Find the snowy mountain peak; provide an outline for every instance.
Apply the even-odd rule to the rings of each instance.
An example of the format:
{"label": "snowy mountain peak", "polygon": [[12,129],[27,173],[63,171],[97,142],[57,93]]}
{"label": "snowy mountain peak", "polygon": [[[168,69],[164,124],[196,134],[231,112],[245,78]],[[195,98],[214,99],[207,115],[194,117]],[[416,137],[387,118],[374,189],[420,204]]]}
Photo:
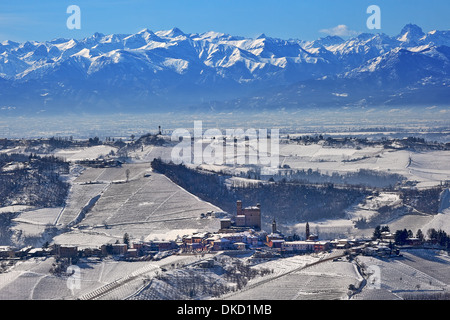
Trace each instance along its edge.
{"label": "snowy mountain peak", "polygon": [[145,28],[141,30],[136,34],[154,34],[152,31],[147,28]]}
{"label": "snowy mountain peak", "polygon": [[159,31],[154,34],[158,35],[159,37],[172,38],[176,38],[182,36],[186,36],[186,34],[178,28],[176,27],[173,28],[173,29],[165,31]]}
{"label": "snowy mountain peak", "polygon": [[208,32],[204,32],[206,33],[192,35],[191,37],[195,39],[208,39],[212,40],[219,39],[230,38],[230,36],[226,34],[218,32],[210,31]]}
{"label": "snowy mountain peak", "polygon": [[313,42],[317,45],[326,47],[327,46],[335,45],[344,43],[345,41],[344,39],[338,36],[326,36],[315,41]]}
{"label": "snowy mountain peak", "polygon": [[399,41],[408,43],[412,42],[416,42],[420,40],[425,34],[422,29],[418,26],[414,24],[407,24],[402,30],[398,36],[397,39]]}
{"label": "snowy mountain peak", "polygon": [[[274,86],[282,87],[323,78],[322,85],[329,84],[336,79],[348,81],[357,81],[359,88],[366,84],[371,87],[396,79],[394,84],[414,88],[415,83],[434,85],[441,90],[448,90],[450,81],[450,31],[433,31],[425,34],[420,27],[411,24],[404,27],[398,37],[391,37],[381,33],[366,33],[347,39],[336,36],[328,36],[314,41],[288,40],[267,37],[264,33],[256,38],[231,36],[227,34],[211,31],[199,34],[186,34],[178,28],[162,31],[153,32],[146,28],[134,34],[106,34],[96,33],[84,39],[56,39],[44,42],[30,41],[22,43],[3,41],[0,46],[0,96],[2,103],[25,109],[37,104],[37,108],[49,108],[52,103],[55,109],[73,99],[82,111],[87,100],[95,107],[103,103],[103,108],[108,108],[113,104],[119,108],[132,104],[147,106],[155,101],[164,106],[166,102],[176,107],[178,103],[197,103],[198,96],[205,100],[227,98],[255,90],[268,90]],[[44,99],[35,92],[52,92],[52,100]],[[449,92],[444,92],[440,96],[448,100]]]}
{"label": "snowy mountain peak", "polygon": [[269,38],[263,33],[261,34],[257,37],[255,38],[258,39],[264,39]]}
{"label": "snowy mountain peak", "polygon": [[91,37],[91,38],[96,39],[103,38],[105,35],[103,33],[95,32]]}

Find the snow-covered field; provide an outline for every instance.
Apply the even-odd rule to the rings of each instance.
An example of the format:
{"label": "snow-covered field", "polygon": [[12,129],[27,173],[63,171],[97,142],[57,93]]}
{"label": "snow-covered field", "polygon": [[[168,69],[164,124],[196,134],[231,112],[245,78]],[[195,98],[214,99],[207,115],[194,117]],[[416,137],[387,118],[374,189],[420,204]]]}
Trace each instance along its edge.
{"label": "snow-covered field", "polygon": [[[450,151],[444,150],[421,152],[402,149],[386,149],[381,146],[362,147],[358,146],[324,146],[322,142],[307,145],[292,143],[279,143],[279,164],[295,170],[316,170],[323,174],[331,175],[335,173],[342,175],[356,172],[363,169],[393,174],[398,174],[411,181],[416,182],[418,188],[425,188],[439,185],[442,181],[450,180]],[[136,151],[135,155],[138,159],[150,161],[159,157],[167,161],[171,161],[171,146],[156,146],[150,149],[148,148],[143,151]],[[220,164],[205,164],[200,165],[202,169],[219,172],[225,172],[236,175],[247,171],[249,167]],[[203,144],[205,148],[209,144]]]}
{"label": "snow-covered field", "polygon": [[105,184],[82,184],[76,183],[72,184],[68,198],[66,201],[66,204],[56,222],[57,225],[67,225],[76,219],[79,215],[84,207],[88,205],[91,200],[95,197],[101,194],[101,192],[108,186]]}
{"label": "snow-covered field", "polygon": [[[219,220],[214,218],[200,219],[200,214],[210,211],[218,212],[222,210],[197,198],[172,182],[163,175],[151,172],[150,176],[144,177],[144,173],[149,173],[149,163],[145,164],[128,164],[118,168],[97,169],[93,168],[88,169],[75,180],[68,203],[59,220],[60,224],[66,224],[73,220],[84,206],[94,197],[100,196],[79,223],[82,228],[57,236],[55,242],[64,244],[100,246],[102,244],[122,238],[124,233],[128,233],[132,238],[150,240],[156,239],[175,240],[177,236],[182,236],[193,232],[206,230],[217,231],[219,227]],[[125,170],[130,170],[130,177],[129,182],[125,182]],[[82,184],[87,182],[97,182],[94,184]]]}
{"label": "snow-covered field", "polygon": [[88,168],[79,176],[75,179],[74,183],[104,183],[121,182],[125,182],[127,179],[126,171],[129,170],[129,180],[135,180],[141,178],[151,169],[149,163],[139,163],[137,164],[124,164],[120,167],[102,168]]}
{"label": "snow-covered field", "polygon": [[404,176],[410,180],[418,182],[418,187],[427,187],[439,185],[443,180],[450,180],[450,151],[411,152],[404,150],[386,150],[380,147],[352,148],[344,148],[340,147],[332,148],[316,144],[310,145],[280,144],[280,158],[282,165],[289,165],[291,169],[318,170],[323,173],[331,174],[335,172],[342,174],[348,172],[355,172],[361,169],[366,169],[391,173],[396,173]]}
{"label": "snow-covered field", "polygon": [[[79,287],[70,286],[71,280],[66,276],[56,276],[48,272],[55,262],[54,258],[36,258],[17,262],[8,273],[0,273],[0,300],[69,300],[81,298],[99,290],[106,294],[100,298],[113,300],[126,298],[142,287],[144,278],[153,276],[161,271],[161,267],[179,263],[186,264],[201,258],[194,256],[173,256],[158,261],[136,262],[117,261],[113,259],[105,259],[101,261],[94,259],[82,259],[78,264],[77,278],[79,282]],[[130,278],[130,274],[136,276],[119,288],[110,292],[102,289],[108,284]]]}
{"label": "snow-covered field", "polygon": [[352,299],[361,299],[365,300],[376,299],[401,299],[409,296],[433,294],[446,292],[448,293],[450,289],[450,260],[448,255],[430,250],[416,249],[402,251],[403,257],[388,260],[374,257],[360,256],[357,257],[358,261],[373,273],[369,280],[368,285],[364,287],[361,293],[355,295]]}
{"label": "snow-covered field", "polygon": [[[281,259],[267,264],[268,268],[272,267],[282,275],[277,277],[271,276],[274,280],[264,281],[259,280],[260,284],[254,287],[250,281],[248,287],[235,294],[229,296],[228,299],[239,300],[324,300],[347,299],[348,286],[352,284],[357,287],[362,280],[352,263],[341,261],[328,261],[304,268],[300,268],[319,259],[308,256],[299,256],[291,258]],[[289,268],[293,268],[288,273],[284,272]]]}
{"label": "snow-covered field", "polygon": [[13,230],[21,230],[25,235],[30,236],[38,236],[42,234],[42,233],[48,225],[54,225],[57,218],[63,209],[63,208],[58,207],[56,208],[47,208],[28,211],[21,212],[19,216],[13,220],[14,223]]}
{"label": "snow-covered field", "polygon": [[[171,146],[148,146],[134,150],[130,155],[134,157],[133,164],[125,164],[120,168],[88,168],[80,176],[75,179],[68,205],[59,219],[59,223],[67,223],[79,213],[80,208],[95,196],[101,194],[101,197],[81,224],[90,228],[90,230],[77,231],[61,236],[70,241],[81,236],[104,239],[105,233],[117,240],[127,231],[137,238],[173,239],[185,232],[190,233],[200,229],[205,225],[205,221],[191,220],[204,211],[221,211],[209,205],[203,206],[199,201],[192,203],[192,194],[187,203],[183,198],[188,195],[176,186],[164,187],[167,183],[172,184],[165,177],[152,173],[150,177],[144,178],[144,174],[149,172],[150,166],[148,162],[155,158],[170,160]],[[401,174],[410,180],[417,181],[419,188],[437,185],[443,180],[450,179],[450,162],[446,161],[450,155],[449,151],[437,151],[422,153],[372,147],[359,148],[353,147],[326,147],[321,144],[302,145],[292,144],[280,144],[280,165],[288,164],[292,169],[314,169],[326,174],[354,172],[360,169],[366,169]],[[370,236],[373,229],[359,230],[354,227],[354,221],[361,218],[369,219],[376,216],[380,207],[387,205],[393,207],[400,202],[399,196],[393,192],[383,192],[348,209],[346,217],[342,219],[309,222],[314,232],[324,235],[343,235]],[[403,216],[389,222],[392,230],[407,228],[415,231],[420,228],[426,230],[432,227],[450,230],[446,215],[440,214],[436,216]],[[249,168],[204,164],[200,168],[213,171],[224,171],[236,174]],[[286,226],[290,231],[300,233],[304,230],[304,223],[292,226]],[[232,177],[230,183],[249,183],[250,179]],[[124,183],[126,179],[125,169],[130,170],[129,183]],[[77,205],[70,205],[72,197]],[[150,227],[152,232],[147,233]],[[109,226],[105,231],[104,226]]]}
{"label": "snow-covered field", "polygon": [[[450,259],[447,253],[432,250],[418,249],[402,250],[403,257],[385,259],[363,256],[357,256],[357,261],[366,272],[366,283],[355,264],[344,259],[332,260],[340,252],[295,256],[263,261],[251,268],[273,270],[269,274],[252,279],[240,290],[228,293],[217,298],[223,300],[313,300],[371,299],[384,300],[401,299],[430,294],[449,292],[450,286]],[[137,292],[139,299],[143,299],[150,294],[149,299],[161,299],[167,294],[169,299],[175,297],[174,293],[145,291],[145,283],[167,269],[175,271],[194,262],[212,257],[208,254],[204,256],[186,255],[173,255],[157,261],[128,262],[111,259],[99,260],[95,258],[81,259],[77,265],[78,287],[69,287],[70,279],[66,276],[56,276],[48,272],[55,262],[54,258],[35,258],[18,262],[7,272],[0,274],[0,300],[27,300],[66,299],[88,299],[92,298],[112,300],[129,298]],[[350,285],[362,289],[354,294],[349,290]],[[241,257],[243,263],[249,258]],[[372,274],[367,274],[370,269]]]}
{"label": "snow-covered field", "polygon": [[[0,212],[17,212],[21,213],[13,220],[13,230],[20,231],[27,236],[40,236],[49,225],[72,226],[70,231],[57,235],[52,241],[59,244],[75,245],[79,247],[96,247],[123,239],[123,234],[128,233],[132,239],[151,240],[174,240],[178,237],[200,231],[218,231],[220,220],[213,217],[202,219],[199,214],[210,211],[221,212],[220,208],[201,200],[175,184],[163,175],[151,171],[149,161],[158,157],[170,160],[171,147],[147,146],[132,153],[133,161],[116,168],[87,168],[82,172],[78,170],[66,178],[72,184],[65,207],[39,209],[23,206],[0,208]],[[8,272],[0,274],[0,299],[72,299],[91,293],[107,284],[137,272],[140,276],[132,279],[119,289],[107,293],[102,299],[124,299],[143,286],[143,276],[154,276],[162,264],[172,264],[178,261],[187,261],[188,257],[171,257],[157,262],[121,262],[113,260],[85,261],[78,265],[81,269],[81,289],[74,293],[67,288],[67,278],[53,276],[49,271],[55,261],[51,258],[39,258],[21,261]],[[412,181],[417,181],[419,189],[439,185],[442,180],[450,180],[450,151],[414,152],[403,150],[389,150],[375,147],[359,148],[328,148],[319,144],[311,145],[281,144],[280,149],[280,165],[288,165],[293,169],[316,169],[326,174],[354,172],[362,168],[400,174]],[[254,267],[274,269],[272,274],[251,280],[244,290],[230,295],[224,298],[245,300],[260,299],[347,299],[349,285],[358,286],[362,281],[353,263],[341,261],[329,261],[305,268],[300,268],[319,260],[320,256],[304,255],[264,262]],[[450,283],[450,259],[445,255],[416,250],[404,252],[404,258],[388,260],[359,256],[361,263],[379,268],[381,275],[381,287],[375,290],[366,287],[352,299],[399,299],[411,294],[423,294],[448,291]],[[349,208],[345,218],[309,222],[311,232],[320,235],[371,236],[373,229],[361,230],[354,228],[354,221],[361,218],[369,219],[376,216],[379,208],[387,205],[394,207],[402,201],[395,192],[381,192]],[[425,232],[430,228],[441,229],[450,232],[450,192],[446,191],[442,198],[439,215],[408,215],[395,218],[388,223],[391,230],[410,229],[415,233],[419,228]],[[83,149],[57,151],[56,155],[72,161],[86,159],[93,159],[117,149],[102,146]],[[204,165],[203,169],[217,171],[227,169],[237,174],[243,168],[222,166]],[[288,227],[291,232],[302,234],[305,228],[305,222]],[[249,179],[234,177],[230,181],[247,183]]]}
{"label": "snow-covered field", "polygon": [[102,145],[98,145],[100,146],[95,146],[83,148],[69,149],[55,150],[54,155],[67,161],[73,162],[83,160],[91,160],[96,159],[100,157],[108,155],[111,151],[116,152],[118,148]]}
{"label": "snow-covered field", "polygon": [[175,184],[163,175],[151,172],[150,163],[131,163],[115,168],[88,168],[82,172],[78,171],[68,176],[67,180],[71,183],[70,191],[64,207],[37,209],[26,206],[15,206],[0,208],[1,212],[16,212],[20,214],[13,220],[13,230],[19,232],[24,236],[41,236],[47,226],[53,225],[59,228],[67,226],[83,226],[58,235],[54,239],[55,243],[95,247],[123,238],[124,233],[128,233],[132,239],[153,240],[174,240],[180,236],[206,230],[217,231],[221,222],[213,216],[202,220],[200,215],[210,211],[221,212],[221,209],[203,201]]}

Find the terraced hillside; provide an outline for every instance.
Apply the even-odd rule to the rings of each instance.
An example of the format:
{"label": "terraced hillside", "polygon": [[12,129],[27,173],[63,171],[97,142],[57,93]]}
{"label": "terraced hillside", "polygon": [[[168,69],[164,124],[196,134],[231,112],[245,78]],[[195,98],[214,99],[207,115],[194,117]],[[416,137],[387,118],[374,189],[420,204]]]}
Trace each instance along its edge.
{"label": "terraced hillside", "polygon": [[[219,227],[219,220],[213,217],[206,219],[201,219],[200,215],[209,211],[219,212],[221,209],[199,199],[178,186],[163,175],[153,172],[149,173],[149,164],[129,164],[118,168],[90,168],[75,180],[67,207],[58,221],[62,224],[67,224],[76,220],[73,231],[62,234],[55,238],[55,242],[63,244],[100,246],[106,242],[112,242],[123,237],[124,233],[128,233],[133,239],[171,239],[200,230],[206,230],[217,231]],[[129,169],[128,182],[126,178]],[[86,207],[91,200],[91,206]],[[80,214],[84,207],[86,210]]]}

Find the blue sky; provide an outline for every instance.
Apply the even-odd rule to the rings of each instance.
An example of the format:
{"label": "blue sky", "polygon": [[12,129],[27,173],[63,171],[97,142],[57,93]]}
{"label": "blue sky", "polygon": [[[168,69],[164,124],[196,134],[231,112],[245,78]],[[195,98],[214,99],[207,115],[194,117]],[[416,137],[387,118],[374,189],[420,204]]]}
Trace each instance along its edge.
{"label": "blue sky", "polygon": [[[36,40],[40,41],[63,37],[80,39],[91,35],[97,31],[105,34],[118,33],[130,34],[145,28],[155,31],[166,30],[176,27],[187,33],[200,33],[208,31],[214,31],[254,38],[263,32],[268,36],[286,39],[293,38],[305,40],[312,40],[332,34],[334,30],[344,31],[344,35],[365,32],[381,32],[391,35],[397,35],[406,23],[414,23],[422,27],[425,32],[436,29],[441,30],[450,30],[450,1],[445,0],[289,0],[149,0],[17,0],[0,2],[0,41],[7,40],[19,41]],[[368,30],[365,24],[369,16],[366,12],[369,5],[378,5],[381,10],[381,30]],[[69,5],[78,5],[81,10],[81,30],[69,30],[65,24],[69,16],[66,12]]]}

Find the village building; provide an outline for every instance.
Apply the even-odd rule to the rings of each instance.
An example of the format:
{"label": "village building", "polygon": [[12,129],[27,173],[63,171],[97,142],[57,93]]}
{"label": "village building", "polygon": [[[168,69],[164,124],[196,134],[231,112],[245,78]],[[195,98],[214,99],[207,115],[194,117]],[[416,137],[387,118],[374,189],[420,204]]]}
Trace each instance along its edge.
{"label": "village building", "polygon": [[285,240],[283,239],[274,239],[267,243],[267,246],[274,249],[278,249],[281,250],[283,245],[285,242]]}
{"label": "village building", "polygon": [[117,255],[122,255],[126,254],[128,247],[126,244],[112,244],[112,254]]}
{"label": "village building", "polygon": [[330,242],[328,241],[317,241],[315,242],[314,243],[313,248],[315,252],[326,251],[328,251],[330,248]]}
{"label": "village building", "polygon": [[282,245],[281,249],[283,250],[281,251],[292,252],[299,252],[303,253],[308,252],[313,252],[314,250],[314,243],[310,241],[291,241],[287,242],[285,241]]}
{"label": "village building", "polygon": [[252,234],[252,235],[247,236],[247,244],[250,246],[254,247],[258,246],[259,241],[259,237],[255,235]]}
{"label": "village building", "polygon": [[230,218],[224,218],[220,220],[220,226],[219,233],[231,233],[242,232],[247,231],[252,229],[259,231],[261,230],[261,208],[259,204],[255,206],[247,207],[243,208],[241,200],[238,200],[236,214],[234,220]]}
{"label": "village building", "polygon": [[232,223],[231,219],[227,218],[225,218],[220,220],[220,228],[219,232],[221,233],[232,232],[234,231],[231,231],[232,225]]}
{"label": "village building", "polygon": [[228,239],[220,238],[218,239],[213,241],[213,250],[218,251],[224,250],[228,250],[230,247],[230,242]]}
{"label": "village building", "polygon": [[102,254],[102,250],[99,248],[84,248],[81,252],[81,256],[86,257],[90,257],[95,256],[100,257],[104,254]]}
{"label": "village building", "polygon": [[213,245],[214,241],[219,239],[222,237],[218,234],[212,234],[207,238],[205,239],[205,243],[207,248],[211,249]]}
{"label": "village building", "polygon": [[242,243],[247,242],[247,235],[244,233],[232,233],[228,234],[225,234],[221,236],[222,239],[226,239],[230,241],[232,243],[240,242]]}
{"label": "village building", "polygon": [[187,252],[203,251],[205,247],[202,243],[187,243],[186,245],[185,243],[184,250]]}
{"label": "village building", "polygon": [[273,241],[277,241],[279,244],[279,240],[284,240],[284,235],[280,232],[277,229],[276,221],[277,220],[273,219],[272,226],[272,231],[271,233],[266,235],[266,245],[268,245],[270,247],[274,247],[273,245]]}
{"label": "village building", "polygon": [[383,231],[382,233],[381,231],[381,240],[389,242],[390,241],[395,241],[395,235],[387,231]]}
{"label": "village building", "polygon": [[242,242],[235,242],[234,244],[233,242],[234,249],[239,250],[246,250],[246,243]]}
{"label": "village building", "polygon": [[318,235],[314,234],[310,234],[306,239],[308,241],[317,241],[319,239]]}
{"label": "village building", "polygon": [[0,258],[11,258],[15,257],[15,251],[12,247],[8,246],[0,246]]}
{"label": "village building", "polygon": [[420,238],[416,238],[412,237],[414,238],[407,238],[406,240],[406,244],[412,246],[421,246],[423,244],[422,240],[418,239]]}
{"label": "village building", "polygon": [[59,256],[61,258],[76,258],[78,255],[78,248],[77,246],[61,245],[55,245],[54,250],[55,255]]}
{"label": "village building", "polygon": [[351,244],[349,240],[347,239],[339,239],[337,245],[336,244],[336,249],[347,249],[351,247]]}
{"label": "village building", "polygon": [[127,257],[134,258],[138,256],[138,250],[136,249],[131,248],[127,250],[126,255]]}
{"label": "village building", "polygon": [[42,257],[48,254],[49,252],[49,250],[42,248],[34,248],[29,251],[28,252],[27,256],[30,257]]}
{"label": "village building", "polygon": [[[152,241],[152,249],[156,250],[157,251],[164,251],[171,250],[176,248],[176,244],[175,241],[167,240],[159,240],[157,241]],[[197,242],[193,242],[195,243],[202,244],[198,242]]]}
{"label": "village building", "polygon": [[245,227],[254,228],[257,230],[261,230],[261,212],[260,203],[254,206],[243,208],[242,205],[242,201],[238,199],[237,204],[237,209],[236,220],[235,222],[237,227]]}

